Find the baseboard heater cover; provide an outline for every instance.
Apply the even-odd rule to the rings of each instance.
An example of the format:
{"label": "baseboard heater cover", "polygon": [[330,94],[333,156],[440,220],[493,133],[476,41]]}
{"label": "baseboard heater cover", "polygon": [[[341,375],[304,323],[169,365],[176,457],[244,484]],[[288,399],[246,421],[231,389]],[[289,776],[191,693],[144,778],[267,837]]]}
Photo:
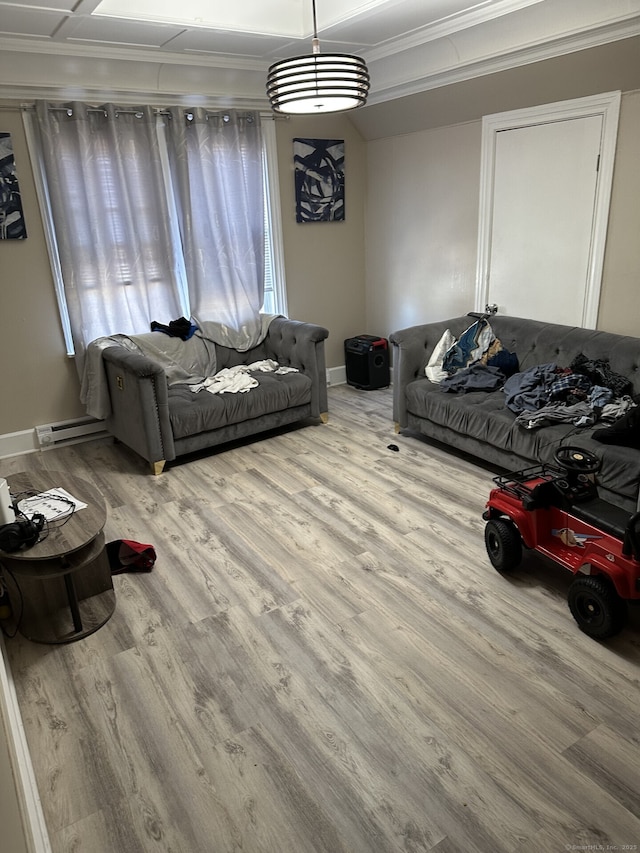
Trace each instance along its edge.
{"label": "baseboard heater cover", "polygon": [[89,417],[85,417],[66,421],[36,426],[35,430],[37,442],[41,450],[51,449],[57,447],[105,437],[109,435],[104,426],[104,421]]}

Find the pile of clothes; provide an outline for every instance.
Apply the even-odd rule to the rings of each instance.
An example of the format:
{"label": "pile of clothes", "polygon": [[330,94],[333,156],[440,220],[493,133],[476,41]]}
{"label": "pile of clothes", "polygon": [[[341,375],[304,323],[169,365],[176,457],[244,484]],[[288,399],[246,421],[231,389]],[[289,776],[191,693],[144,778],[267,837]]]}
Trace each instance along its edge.
{"label": "pile of clothes", "polygon": [[517,355],[506,350],[494,333],[487,319],[480,318],[466,329],[457,340],[447,329],[434,349],[425,370],[425,374],[430,381],[440,384],[443,390],[460,393],[475,390],[491,391],[502,386],[507,378],[520,370]]}
{"label": "pile of clothes", "polygon": [[469,326],[457,341],[447,329],[434,349],[424,373],[433,382],[439,383],[443,391],[453,393],[504,390],[507,407],[517,415],[515,423],[526,429],[534,429],[556,423],[570,423],[578,427],[592,426],[598,422],[618,425],[618,430],[597,430],[593,437],[604,442],[640,447],[640,416],[630,380],[614,372],[605,359],[592,360],[580,353],[567,368],[551,363],[537,365],[521,372],[517,355],[504,349],[484,317]]}
{"label": "pile of clothes", "polygon": [[593,426],[598,421],[613,423],[636,405],[630,394],[633,390],[630,382],[618,374],[614,374],[604,362],[596,363],[579,354],[567,369],[551,363],[533,367],[506,380],[503,387],[507,407],[517,415],[516,422],[525,429],[534,429],[554,423],[571,423],[579,427]]}
{"label": "pile of clothes", "polygon": [[195,393],[205,390],[212,394],[233,393],[244,393],[259,385],[257,379],[250,374],[256,372],[282,374],[299,372],[297,368],[286,366],[282,366],[272,359],[267,359],[247,364],[242,364],[229,368],[224,368],[211,377],[207,377],[201,382],[189,385],[190,390]]}

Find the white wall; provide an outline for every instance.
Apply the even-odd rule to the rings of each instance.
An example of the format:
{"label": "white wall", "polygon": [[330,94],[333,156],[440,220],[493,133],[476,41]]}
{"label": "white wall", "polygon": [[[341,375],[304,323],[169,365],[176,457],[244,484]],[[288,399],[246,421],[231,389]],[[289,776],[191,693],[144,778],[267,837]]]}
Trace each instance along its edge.
{"label": "white wall", "polygon": [[[367,324],[374,333],[387,335],[392,331],[412,325],[457,316],[474,310],[481,150],[481,121],[466,123],[373,140],[368,143],[366,225]],[[640,334],[640,309],[636,298],[640,277],[640,206],[640,170],[638,166],[638,139],[640,135],[640,91],[631,91],[622,95],[604,268],[597,329],[636,336]]]}
{"label": "white wall", "polygon": [[367,325],[375,334],[387,335],[393,330],[416,324],[463,314],[474,309],[476,255],[480,168],[481,124],[474,122],[370,142],[368,146],[367,210],[366,223]]}

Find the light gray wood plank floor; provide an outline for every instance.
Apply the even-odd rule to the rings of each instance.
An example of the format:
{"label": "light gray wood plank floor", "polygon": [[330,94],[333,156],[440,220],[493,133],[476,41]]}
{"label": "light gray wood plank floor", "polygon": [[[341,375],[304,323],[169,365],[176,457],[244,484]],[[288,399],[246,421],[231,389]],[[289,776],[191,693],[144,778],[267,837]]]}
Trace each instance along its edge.
{"label": "light gray wood plank floor", "polygon": [[40,466],[86,477],[102,492],[108,505],[107,539],[129,538],[154,544],[159,557],[152,573],[115,576],[117,612],[95,635],[65,646],[42,646],[17,637],[6,642],[54,853],[418,853],[541,853],[585,849],[637,850],[640,843],[639,614],[634,610],[624,632],[604,645],[579,632],[565,602],[570,577],[531,553],[508,579],[492,570],[484,549],[482,514],[493,472],[429,442],[393,433],[389,390],[363,392],[344,386],[330,389],[330,422],[293,429],[171,465],[159,478],[148,474],[146,465],[122,446],[97,441],[0,461],[0,475]]}

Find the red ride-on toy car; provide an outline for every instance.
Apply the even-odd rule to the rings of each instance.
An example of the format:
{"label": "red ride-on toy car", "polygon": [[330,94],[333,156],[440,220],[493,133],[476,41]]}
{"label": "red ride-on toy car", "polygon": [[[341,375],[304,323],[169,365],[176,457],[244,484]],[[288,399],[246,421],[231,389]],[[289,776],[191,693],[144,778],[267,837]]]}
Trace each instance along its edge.
{"label": "red ride-on toy car", "polygon": [[492,564],[499,572],[509,572],[518,566],[522,557],[522,545],[543,554],[570,571],[575,576],[568,593],[569,608],[579,627],[592,638],[603,639],[618,633],[625,624],[627,602],[640,600],[640,512],[632,515],[599,498],[594,476],[601,466],[598,457],[580,447],[559,447],[554,460],[558,467],[541,465],[496,478],[483,517],[487,522],[485,529],[485,544]]}

